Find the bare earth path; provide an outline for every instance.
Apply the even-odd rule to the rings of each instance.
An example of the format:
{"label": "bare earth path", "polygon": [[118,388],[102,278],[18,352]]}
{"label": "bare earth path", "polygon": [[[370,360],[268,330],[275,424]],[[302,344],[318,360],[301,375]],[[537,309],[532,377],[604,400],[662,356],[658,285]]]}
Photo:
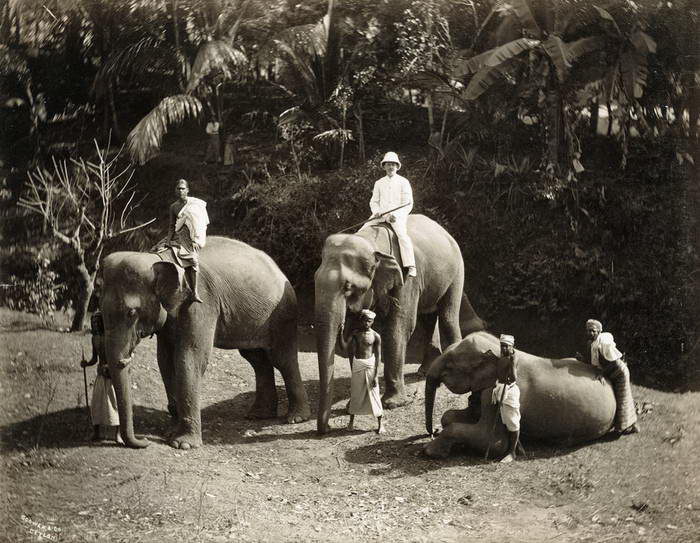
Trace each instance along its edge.
{"label": "bare earth path", "polygon": [[[315,435],[315,420],[289,427],[279,420],[249,421],[243,417],[252,399],[253,369],[234,351],[215,350],[205,378],[203,401],[204,447],[185,453],[170,448],[160,440],[168,425],[164,392],[155,361],[155,338],[138,346],[132,372],[136,405],[136,430],[154,440],[148,450],[136,451],[109,444],[91,445],[84,405],[83,375],[79,366],[80,344],[88,350],[89,336],[42,329],[34,318],[0,309],[0,430],[2,434],[2,540],[15,541],[339,541],[360,540],[435,541],[696,541],[700,517],[698,439],[700,393],[664,393],[640,387],[633,388],[641,413],[642,434],[567,450],[526,443],[528,458],[508,466],[488,463],[462,450],[444,462],[431,461],[420,454],[426,438],[423,420],[423,381],[413,374],[418,366],[409,366],[408,381],[417,386],[414,404],[387,414],[388,434],[380,437],[370,431],[376,422],[370,417],[358,417],[359,431],[346,432],[343,410],[349,394],[349,373],[346,360],[337,359],[333,433],[321,439]],[[299,363],[314,410],[317,402],[318,376],[315,353],[302,352]],[[442,389],[438,394],[436,414],[465,402]],[[286,407],[284,388],[278,375],[281,414]],[[94,380],[94,368],[88,368],[88,385]]]}

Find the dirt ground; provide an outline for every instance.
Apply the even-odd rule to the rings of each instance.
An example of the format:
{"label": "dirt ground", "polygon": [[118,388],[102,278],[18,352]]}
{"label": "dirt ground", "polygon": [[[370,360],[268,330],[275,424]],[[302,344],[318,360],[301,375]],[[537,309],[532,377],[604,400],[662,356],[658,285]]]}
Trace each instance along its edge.
{"label": "dirt ground", "polygon": [[[89,336],[46,329],[33,317],[0,309],[0,430],[2,434],[2,537],[6,541],[344,541],[353,540],[434,541],[696,541],[700,517],[698,439],[700,393],[672,394],[635,386],[635,399],[640,409],[641,434],[565,450],[524,442],[529,456],[510,466],[487,462],[463,450],[440,462],[421,455],[424,443],[423,382],[414,374],[418,366],[408,366],[407,380],[416,390],[412,405],[386,413],[387,435],[377,436],[373,417],[358,417],[353,433],[343,429],[349,418],[342,413],[349,394],[348,361],[337,358],[333,431],[322,439],[315,434],[315,420],[288,426],[280,420],[250,421],[243,417],[252,399],[254,372],[236,351],[215,350],[204,381],[202,414],[204,447],[184,453],[171,448],[160,438],[168,426],[165,395],[155,359],[155,339],[147,339],[137,348],[132,370],[137,432],[154,441],[146,450],[130,450],[112,443],[90,444],[83,379],[79,365],[81,344],[89,352]],[[301,352],[300,367],[314,410],[318,399],[318,373],[315,352]],[[440,389],[435,414],[467,401]],[[286,408],[286,395],[279,375],[280,415]],[[88,387],[94,379],[94,368],[88,368]],[[309,345],[309,331],[302,331],[303,344]]]}

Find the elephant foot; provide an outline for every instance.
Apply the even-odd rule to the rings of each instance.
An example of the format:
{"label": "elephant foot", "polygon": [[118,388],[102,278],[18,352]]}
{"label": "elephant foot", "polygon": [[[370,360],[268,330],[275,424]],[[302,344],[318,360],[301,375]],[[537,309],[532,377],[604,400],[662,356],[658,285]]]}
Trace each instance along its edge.
{"label": "elephant foot", "polygon": [[171,447],[182,450],[188,450],[201,447],[202,443],[201,435],[197,433],[192,432],[190,433],[179,434],[172,437],[169,443]]}
{"label": "elephant foot", "polygon": [[449,456],[451,446],[443,440],[438,438],[428,443],[424,446],[424,454],[432,458],[443,459]]}
{"label": "elephant foot", "polygon": [[286,423],[291,424],[300,423],[309,420],[311,415],[310,410],[308,406],[296,409],[290,409],[286,417]]}
{"label": "elephant foot", "polygon": [[248,419],[269,419],[277,417],[277,405],[263,406],[257,406],[254,404],[249,410],[245,417]]}
{"label": "elephant foot", "polygon": [[382,403],[385,409],[393,409],[404,406],[409,404],[413,401],[414,397],[413,396],[409,396],[404,393],[397,393],[393,394],[385,394],[382,399]]}

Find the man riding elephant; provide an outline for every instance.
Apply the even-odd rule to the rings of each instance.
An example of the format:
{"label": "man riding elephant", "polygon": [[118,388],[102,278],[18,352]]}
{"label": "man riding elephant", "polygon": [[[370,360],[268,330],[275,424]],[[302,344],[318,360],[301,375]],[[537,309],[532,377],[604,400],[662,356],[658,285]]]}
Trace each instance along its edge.
{"label": "man riding elephant", "polygon": [[382,222],[389,223],[397,236],[403,266],[406,270],[406,277],[416,277],[415,259],[412,241],[407,230],[407,218],[413,207],[413,197],[410,182],[404,177],[396,173],[402,167],[396,152],[387,152],[381,161],[381,165],[387,175],[376,181],[373,190],[370,206],[372,214],[369,221],[364,225],[363,229]]}
{"label": "man riding elephant", "polygon": [[175,191],[178,198],[169,208],[169,228],[167,238],[156,246],[155,251],[159,251],[169,247],[173,247],[173,256],[177,263],[185,269],[185,274],[192,293],[192,301],[202,303],[198,292],[197,283],[199,268],[199,251],[206,245],[206,232],[209,219],[206,208],[206,202],[200,199],[188,196],[189,190],[188,182],[184,179],[180,179],[176,184]]}
{"label": "man riding elephant", "polygon": [[[357,314],[365,308],[376,312],[376,324],[382,338],[382,359],[384,363],[384,385],[383,406],[389,409],[408,404],[413,398],[406,391],[403,372],[409,341],[417,329],[428,339],[420,348],[425,368],[432,358],[431,339],[438,323],[442,350],[460,340],[463,333],[483,329],[483,324],[464,293],[464,261],[458,244],[448,232],[434,221],[423,215],[411,214],[405,218],[406,231],[412,244],[414,265],[411,269],[411,260],[403,260],[407,277],[406,282],[395,251],[394,241],[382,225],[375,224],[362,228],[355,234],[333,234],[325,240],[321,263],[315,273],[315,325],[319,369],[320,391],[317,427],[319,433],[328,432],[332,400],[332,391],[335,349],[338,343],[338,332],[349,313]],[[400,164],[393,152],[384,157],[385,171],[394,172]],[[410,184],[399,199],[386,205],[407,201],[412,205]],[[373,215],[384,211],[381,194],[379,207],[372,205]],[[375,189],[381,193],[384,180],[375,184]],[[393,225],[400,224],[403,219],[395,218]]]}

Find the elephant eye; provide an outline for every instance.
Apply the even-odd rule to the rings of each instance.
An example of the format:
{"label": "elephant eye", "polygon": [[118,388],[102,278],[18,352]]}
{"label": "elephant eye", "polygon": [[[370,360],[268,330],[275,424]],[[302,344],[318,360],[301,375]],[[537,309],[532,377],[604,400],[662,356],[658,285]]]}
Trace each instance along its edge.
{"label": "elephant eye", "polygon": [[134,308],[130,308],[127,313],[127,314],[129,318],[133,318],[136,316],[137,312],[138,311]]}
{"label": "elephant eye", "polygon": [[349,294],[351,293],[352,289],[352,284],[349,282],[351,281],[345,281],[343,288],[344,293]]}

